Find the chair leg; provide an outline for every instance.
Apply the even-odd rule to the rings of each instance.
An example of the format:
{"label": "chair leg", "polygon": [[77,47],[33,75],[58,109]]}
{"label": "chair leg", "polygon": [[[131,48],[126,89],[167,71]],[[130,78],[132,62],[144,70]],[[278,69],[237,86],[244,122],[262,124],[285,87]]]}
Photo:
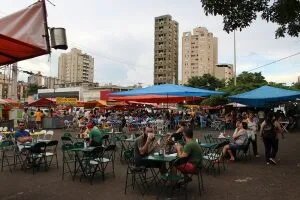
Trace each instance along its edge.
{"label": "chair leg", "polygon": [[124,193],[126,194],[127,190],[128,176],[128,167],[127,169],[126,178],[125,185],[125,189]]}
{"label": "chair leg", "polygon": [[198,191],[201,197],[201,190],[200,177],[199,173],[200,173],[200,172],[197,174],[198,184]]}
{"label": "chair leg", "polygon": [[56,161],[57,169],[59,168],[58,165],[58,163],[57,154],[55,154]]}

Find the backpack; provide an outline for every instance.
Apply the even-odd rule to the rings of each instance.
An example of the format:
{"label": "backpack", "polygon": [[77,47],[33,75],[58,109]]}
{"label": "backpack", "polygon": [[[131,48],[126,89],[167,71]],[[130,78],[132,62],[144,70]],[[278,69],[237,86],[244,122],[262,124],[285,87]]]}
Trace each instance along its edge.
{"label": "backpack", "polygon": [[273,124],[266,124],[262,132],[262,137],[266,139],[274,139],[276,136],[275,129]]}

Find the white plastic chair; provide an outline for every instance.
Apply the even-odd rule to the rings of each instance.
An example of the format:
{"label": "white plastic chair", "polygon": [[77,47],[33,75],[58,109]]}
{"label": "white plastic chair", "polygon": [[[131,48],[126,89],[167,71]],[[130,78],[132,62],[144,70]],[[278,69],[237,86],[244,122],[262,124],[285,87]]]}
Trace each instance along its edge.
{"label": "white plastic chair", "polygon": [[4,127],[3,130],[4,132],[8,131],[8,127]]}
{"label": "white plastic chair", "polygon": [[52,140],[53,134],[54,136],[54,131],[52,130],[47,131],[44,135],[44,139],[47,140]]}
{"label": "white plastic chair", "polygon": [[0,127],[0,132],[4,131],[3,130],[3,127]]}

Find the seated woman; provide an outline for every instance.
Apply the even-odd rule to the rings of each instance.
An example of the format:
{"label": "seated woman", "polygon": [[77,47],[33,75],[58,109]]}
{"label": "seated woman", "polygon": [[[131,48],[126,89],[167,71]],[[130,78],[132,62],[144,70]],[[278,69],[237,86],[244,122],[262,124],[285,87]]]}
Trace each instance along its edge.
{"label": "seated woman", "polygon": [[182,140],[183,136],[183,131],[185,130],[186,126],[185,122],[181,121],[179,124],[179,127],[175,133],[169,133],[169,137],[168,140],[172,139],[173,137],[175,142],[176,141]]}
{"label": "seated woman", "polygon": [[238,148],[244,144],[248,137],[247,130],[247,123],[245,122],[240,121],[242,120],[237,120],[236,124],[236,128],[234,133],[232,137],[233,137],[234,141],[234,142],[229,144],[225,146],[224,145],[223,152],[223,156],[225,156],[227,152],[229,153],[230,157],[230,161],[234,161],[235,159],[233,152],[237,150]]}

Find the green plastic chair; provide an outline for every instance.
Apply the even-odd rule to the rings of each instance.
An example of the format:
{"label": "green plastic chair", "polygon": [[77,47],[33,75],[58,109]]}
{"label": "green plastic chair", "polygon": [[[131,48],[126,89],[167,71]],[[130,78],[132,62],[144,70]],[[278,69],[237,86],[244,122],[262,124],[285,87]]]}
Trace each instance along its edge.
{"label": "green plastic chair", "polygon": [[62,147],[63,158],[62,159],[63,164],[62,165],[63,170],[62,173],[62,180],[64,179],[64,175],[68,173],[70,173],[72,177],[73,175],[73,166],[70,166],[75,163],[75,156],[73,151],[71,150],[75,147],[74,146],[73,144],[63,144]]}

